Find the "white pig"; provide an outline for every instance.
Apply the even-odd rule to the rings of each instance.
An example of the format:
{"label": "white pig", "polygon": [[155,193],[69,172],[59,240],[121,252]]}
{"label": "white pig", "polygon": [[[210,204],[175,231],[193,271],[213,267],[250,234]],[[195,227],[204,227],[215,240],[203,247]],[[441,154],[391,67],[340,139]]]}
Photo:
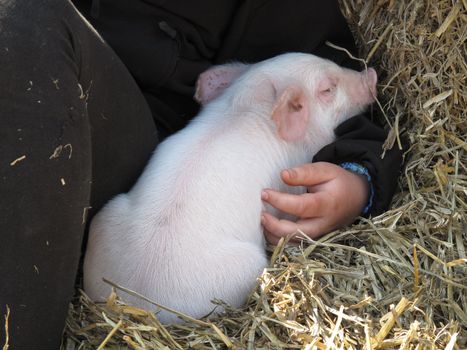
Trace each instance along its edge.
{"label": "white pig", "polygon": [[[211,68],[199,77],[196,97],[204,106],[201,112],[188,126],[159,145],[139,180],[128,193],[116,196],[93,218],[84,264],[84,289],[92,299],[101,300],[108,296],[111,288],[102,281],[103,277],[144,295],[161,304],[197,318],[207,315],[214,307],[210,300],[217,298],[237,307],[244,303],[256,280],[268,263],[260,218],[264,205],[260,199],[261,189],[268,188],[291,192],[280,179],[280,170],[309,162],[317,151],[334,140],[334,130],[338,124],[360,112],[374,100],[377,76],[373,68],[361,73],[340,67],[332,62],[309,54],[289,53],[253,65],[229,64]],[[135,297],[124,295],[124,299],[135,305],[150,309],[155,307]],[[178,322],[177,316],[161,310],[159,317],[163,323]]]}

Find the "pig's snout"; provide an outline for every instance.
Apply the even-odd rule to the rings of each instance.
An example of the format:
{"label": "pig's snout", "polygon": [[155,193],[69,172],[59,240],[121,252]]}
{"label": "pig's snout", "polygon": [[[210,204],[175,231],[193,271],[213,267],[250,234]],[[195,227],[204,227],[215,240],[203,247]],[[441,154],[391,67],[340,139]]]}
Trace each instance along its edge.
{"label": "pig's snout", "polygon": [[376,96],[377,92],[376,88],[377,80],[377,75],[376,71],[372,68],[368,68],[368,69],[361,72],[362,76],[363,84],[363,86],[369,89],[370,97],[370,102],[373,102]]}
{"label": "pig's snout", "polygon": [[373,68],[369,68],[361,72],[347,71],[350,73],[345,80],[346,88],[345,90],[347,91],[350,105],[360,109],[360,108],[364,108],[375,101],[377,92],[376,90],[377,76],[376,72]]}

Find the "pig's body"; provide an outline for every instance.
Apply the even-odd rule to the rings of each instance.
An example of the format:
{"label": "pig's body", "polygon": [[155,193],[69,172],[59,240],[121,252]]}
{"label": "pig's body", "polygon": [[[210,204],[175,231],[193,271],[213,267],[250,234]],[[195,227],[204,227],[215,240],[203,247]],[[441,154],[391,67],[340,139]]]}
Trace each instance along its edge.
{"label": "pig's body", "polygon": [[[210,312],[214,306],[210,301],[217,298],[235,306],[240,306],[254,286],[257,278],[267,264],[260,218],[261,211],[265,209],[260,197],[261,189],[270,188],[291,192],[280,179],[280,170],[308,162],[319,149],[333,140],[335,123],[316,123],[315,128],[298,140],[286,140],[278,135],[270,116],[278,109],[276,92],[282,89],[282,83],[272,89],[259,89],[255,82],[258,78],[267,80],[275,61],[269,60],[239,74],[240,78],[218,98],[209,103],[188,127],[166,140],[157,149],[146,169],[132,190],[113,199],[93,220],[84,267],[85,291],[94,299],[104,299],[109,293],[110,287],[101,281],[103,277],[144,295],[161,304],[195,317],[200,317]],[[148,308],[154,308],[136,297],[124,296],[130,303]],[[162,322],[173,322],[177,320],[172,314],[162,311],[159,315]],[[297,60],[307,60],[314,55],[290,54]],[[284,56],[275,59],[280,64]],[[291,74],[287,70],[276,74]]]}

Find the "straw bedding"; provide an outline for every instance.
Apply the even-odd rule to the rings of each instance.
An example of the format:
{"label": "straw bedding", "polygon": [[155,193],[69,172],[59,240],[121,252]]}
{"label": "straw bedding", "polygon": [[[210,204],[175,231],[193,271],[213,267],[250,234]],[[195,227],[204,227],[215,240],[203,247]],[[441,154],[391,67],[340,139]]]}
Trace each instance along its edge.
{"label": "straw bedding", "polygon": [[63,349],[241,349],[462,349],[467,347],[467,314],[466,199],[467,195],[466,156],[466,74],[467,2],[463,0],[372,0],[341,0],[342,9],[349,21],[361,50],[360,54],[371,66],[376,66],[380,76],[378,113],[391,130],[386,147],[399,147],[401,134],[406,135],[411,145],[405,156],[405,169],[400,179],[399,190],[389,211],[382,215],[333,233],[317,241],[305,240],[300,247],[286,247],[283,241],[271,254],[271,265],[263,274],[244,309],[228,309],[225,315],[199,321],[189,319],[182,325],[162,326],[154,314],[125,305],[114,293],[105,304],[95,305],[82,292],[71,306],[63,343]]}

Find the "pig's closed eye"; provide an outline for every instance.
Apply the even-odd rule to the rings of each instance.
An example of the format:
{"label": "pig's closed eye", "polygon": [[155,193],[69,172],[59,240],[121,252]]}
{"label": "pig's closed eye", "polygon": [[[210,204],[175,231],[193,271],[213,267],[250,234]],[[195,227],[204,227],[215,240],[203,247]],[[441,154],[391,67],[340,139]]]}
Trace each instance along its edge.
{"label": "pig's closed eye", "polygon": [[322,81],[319,87],[318,96],[320,100],[326,103],[327,103],[331,102],[334,98],[337,88],[337,86],[335,82],[329,79],[324,79],[326,80]]}
{"label": "pig's closed eye", "polygon": [[318,88],[318,93],[321,95],[330,95],[334,93],[336,89],[337,85],[337,83],[336,79],[328,77],[326,77],[319,81]]}

